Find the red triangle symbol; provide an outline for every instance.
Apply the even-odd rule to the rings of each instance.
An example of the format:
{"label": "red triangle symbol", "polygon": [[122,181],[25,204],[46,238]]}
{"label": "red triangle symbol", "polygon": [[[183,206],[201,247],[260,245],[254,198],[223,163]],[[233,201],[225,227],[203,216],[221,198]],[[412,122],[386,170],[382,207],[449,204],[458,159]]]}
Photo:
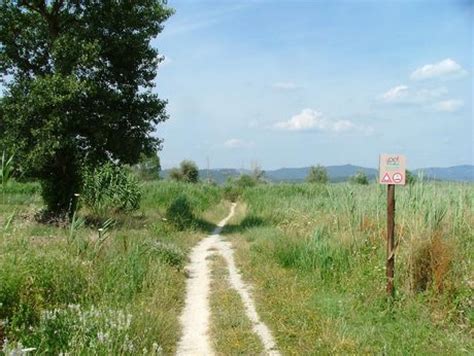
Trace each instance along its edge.
{"label": "red triangle symbol", "polygon": [[385,173],[385,174],[382,179],[382,182],[385,183],[392,183],[392,179],[390,177],[388,173]]}

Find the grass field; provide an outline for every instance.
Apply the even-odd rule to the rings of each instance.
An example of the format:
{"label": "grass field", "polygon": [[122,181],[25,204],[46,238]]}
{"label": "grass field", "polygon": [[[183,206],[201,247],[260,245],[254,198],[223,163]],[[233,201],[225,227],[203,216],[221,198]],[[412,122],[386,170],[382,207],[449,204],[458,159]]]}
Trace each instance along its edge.
{"label": "grass field", "polygon": [[270,185],[251,188],[244,193],[245,206],[241,208],[240,215],[227,230],[237,249],[238,261],[245,277],[253,284],[261,315],[275,333],[278,345],[285,354],[310,354],[314,353],[459,354],[474,352],[472,337],[473,328],[473,232],[474,220],[473,209],[474,187],[470,185],[439,183],[419,184],[397,189],[397,202],[396,231],[399,241],[396,260],[396,297],[390,305],[385,294],[385,258],[386,188],[374,185],[362,186],[341,184],[324,186],[312,185]]}
{"label": "grass field", "polygon": [[[245,189],[239,201],[236,216],[222,233],[235,245],[237,261],[245,279],[252,284],[258,311],[272,331],[283,354],[377,353],[382,354],[473,354],[473,267],[474,185],[439,183],[418,183],[397,190],[397,220],[396,295],[390,304],[385,297],[385,188],[376,185],[364,186],[341,184],[320,185],[298,184],[261,185]],[[222,200],[222,187],[163,182],[145,183],[140,211],[132,214],[111,216],[116,223],[99,233],[100,225],[51,226],[35,222],[34,215],[42,205],[36,184],[11,183],[0,197],[0,335],[5,353],[17,348],[33,347],[37,354],[79,353],[114,354],[168,354],[174,353],[180,333],[178,317],[183,306],[186,255],[195,243],[207,234],[212,225],[227,215],[229,203]],[[262,349],[250,331],[249,321],[242,316],[242,306],[235,291],[229,290],[222,259],[216,257],[213,266],[211,333],[215,349],[221,354],[254,354]],[[166,209],[177,196],[183,194],[188,197],[195,214],[193,223],[181,231],[167,220]],[[85,216],[89,213],[83,208],[78,216]]]}

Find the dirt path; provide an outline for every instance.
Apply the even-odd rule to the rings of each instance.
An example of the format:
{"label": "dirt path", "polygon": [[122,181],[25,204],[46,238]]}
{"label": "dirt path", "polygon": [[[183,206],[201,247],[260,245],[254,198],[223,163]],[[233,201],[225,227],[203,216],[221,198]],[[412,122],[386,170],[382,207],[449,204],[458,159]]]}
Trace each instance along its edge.
{"label": "dirt path", "polygon": [[190,262],[187,268],[189,276],[187,281],[185,307],[180,319],[183,331],[182,337],[178,344],[177,355],[214,355],[209,338],[210,307],[209,303],[210,287],[210,277],[209,258],[213,253],[220,252],[226,261],[229,272],[229,282],[242,298],[247,317],[252,321],[253,330],[261,340],[267,355],[279,355],[275,342],[269,329],[260,319],[256,311],[255,305],[249,292],[249,288],[243,281],[240,273],[235,265],[231,243],[223,240],[219,235],[226,224],[234,214],[236,204],[234,203],[228,216],[218,224],[213,233],[195,246],[190,255]]}

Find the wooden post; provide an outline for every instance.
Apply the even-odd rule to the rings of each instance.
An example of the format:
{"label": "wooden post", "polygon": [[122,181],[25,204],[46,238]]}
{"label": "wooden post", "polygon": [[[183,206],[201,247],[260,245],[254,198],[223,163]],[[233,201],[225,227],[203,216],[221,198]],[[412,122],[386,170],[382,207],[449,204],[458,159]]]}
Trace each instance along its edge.
{"label": "wooden post", "polygon": [[387,283],[386,290],[389,297],[394,297],[394,288],[393,284],[395,263],[395,250],[394,252],[395,244],[395,240],[394,236],[395,232],[395,184],[389,184],[387,191],[387,254],[386,269]]}

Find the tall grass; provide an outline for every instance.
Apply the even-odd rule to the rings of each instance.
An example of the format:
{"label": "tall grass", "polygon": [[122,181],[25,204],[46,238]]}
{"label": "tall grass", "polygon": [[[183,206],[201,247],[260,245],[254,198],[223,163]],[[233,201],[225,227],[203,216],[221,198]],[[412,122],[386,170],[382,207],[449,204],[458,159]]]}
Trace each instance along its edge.
{"label": "tall grass", "polygon": [[[307,184],[292,184],[264,185],[247,189],[242,197],[247,205],[247,214],[244,221],[259,221],[258,225],[243,228],[245,241],[249,242],[249,252],[242,252],[242,264],[248,264],[252,278],[262,289],[272,285],[273,294],[264,293],[263,304],[268,299],[265,309],[275,318],[274,325],[289,325],[295,321],[291,314],[278,313],[274,306],[280,305],[278,294],[284,295],[283,288],[289,283],[303,295],[312,292],[314,300],[329,296],[341,300],[358,313],[334,314],[332,306],[317,303],[318,313],[335,328],[334,337],[327,336],[333,345],[337,345],[336,337],[351,338],[352,347],[344,344],[338,352],[379,352],[383,346],[387,352],[417,352],[427,345],[418,332],[423,330],[432,344],[429,349],[455,352],[473,346],[469,341],[470,307],[472,300],[472,256],[474,252],[474,217],[473,210],[474,188],[472,184],[428,182],[419,181],[415,185],[396,188],[396,300],[391,310],[385,299],[386,220],[386,188],[378,185],[333,184],[322,186]],[[387,335],[403,323],[414,336],[411,340],[397,340]],[[287,344],[289,352],[293,352],[306,343],[315,347],[318,335],[315,340]],[[301,328],[295,326],[294,332],[303,333],[309,318],[301,309]],[[273,280],[269,271],[273,269],[291,277]],[[380,323],[386,323],[386,328],[376,335],[368,331],[369,327],[377,328]],[[384,320],[387,313],[394,317],[394,321]],[[293,305],[295,309],[309,307]],[[447,334],[439,330],[450,330]],[[343,332],[339,325],[345,325]]]}

